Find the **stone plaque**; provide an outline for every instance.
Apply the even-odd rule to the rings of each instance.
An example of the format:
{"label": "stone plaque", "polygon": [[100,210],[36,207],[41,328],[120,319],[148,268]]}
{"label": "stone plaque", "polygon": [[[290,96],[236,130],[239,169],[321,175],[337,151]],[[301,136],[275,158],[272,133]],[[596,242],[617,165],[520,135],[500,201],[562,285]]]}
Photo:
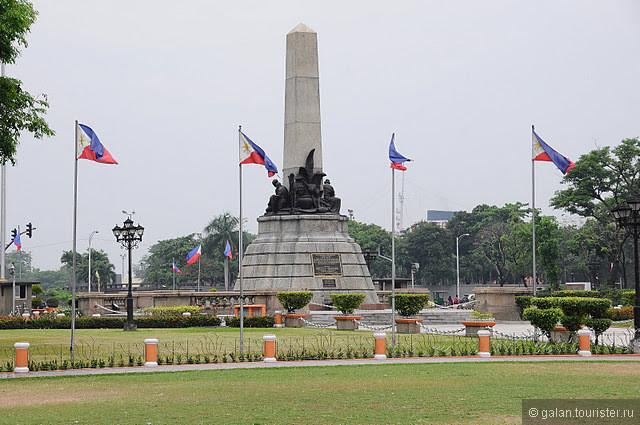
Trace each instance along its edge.
{"label": "stone plaque", "polygon": [[342,277],[341,253],[311,253],[311,257],[314,277]]}
{"label": "stone plaque", "polygon": [[323,288],[336,288],[336,279],[322,279],[322,284]]}

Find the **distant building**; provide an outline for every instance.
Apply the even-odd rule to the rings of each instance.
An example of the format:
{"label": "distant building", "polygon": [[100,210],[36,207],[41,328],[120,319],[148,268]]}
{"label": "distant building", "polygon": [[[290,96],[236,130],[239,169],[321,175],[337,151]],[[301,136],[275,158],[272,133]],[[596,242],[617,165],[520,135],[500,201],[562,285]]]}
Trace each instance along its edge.
{"label": "distant building", "polygon": [[[41,282],[21,281],[16,281],[15,286],[15,303],[17,314],[27,313],[31,313],[32,284]],[[0,283],[0,316],[6,316],[11,314],[13,303],[13,282],[8,280]]]}
{"label": "distant building", "polygon": [[454,216],[455,212],[451,211],[427,210],[427,223],[433,223],[437,224],[440,228],[445,228],[448,221]]}

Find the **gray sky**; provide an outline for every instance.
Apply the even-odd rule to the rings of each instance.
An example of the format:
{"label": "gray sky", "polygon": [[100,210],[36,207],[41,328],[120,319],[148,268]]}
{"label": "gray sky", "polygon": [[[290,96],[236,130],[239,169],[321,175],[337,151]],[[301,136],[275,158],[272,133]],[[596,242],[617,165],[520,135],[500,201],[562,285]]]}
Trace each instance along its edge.
{"label": "gray sky", "polygon": [[[480,203],[531,202],[531,123],[548,144],[573,160],[597,146],[617,144],[623,138],[640,136],[638,101],[640,93],[640,3],[635,1],[455,1],[233,1],[121,1],[41,0],[33,2],[40,14],[17,65],[7,67],[8,76],[19,78],[32,94],[47,93],[51,106],[47,119],[58,135],[42,142],[25,135],[21,140],[17,166],[7,169],[8,229],[31,221],[37,229],[31,241],[23,236],[23,249],[33,253],[35,267],[57,270],[62,250],[71,249],[74,135],[74,119],[91,126],[120,165],[112,166],[81,160],[79,166],[78,250],[86,250],[90,231],[99,229],[92,246],[107,251],[119,274],[121,251],[110,229],[125,218],[121,210],[136,210],[134,219],[146,228],[142,249],[135,251],[134,263],[157,241],[200,231],[212,217],[227,210],[238,215],[238,124],[281,168],[283,143],[285,35],[301,21],[318,32],[324,169],[342,200],[342,212],[353,209],[357,220],[391,228],[391,173],[386,152],[392,131],[396,133],[396,146],[402,154],[414,159],[405,175],[405,226],[424,218],[427,209],[469,210]],[[273,188],[263,166],[244,166],[244,209],[249,231],[257,232],[256,218],[263,213]],[[537,163],[537,205],[549,214],[548,200],[560,186],[561,174],[551,163]]]}

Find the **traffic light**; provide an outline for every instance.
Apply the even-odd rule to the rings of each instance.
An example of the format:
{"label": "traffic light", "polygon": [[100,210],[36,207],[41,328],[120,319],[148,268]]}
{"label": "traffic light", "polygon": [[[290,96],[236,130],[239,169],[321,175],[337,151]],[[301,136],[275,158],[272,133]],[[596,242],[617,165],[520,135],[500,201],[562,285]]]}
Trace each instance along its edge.
{"label": "traffic light", "polygon": [[32,236],[32,234],[34,227],[33,229],[32,223],[28,223],[26,226],[26,233],[29,238],[33,237]]}
{"label": "traffic light", "polygon": [[17,235],[17,229],[14,228],[11,232],[11,239],[12,241],[15,240],[15,239]]}

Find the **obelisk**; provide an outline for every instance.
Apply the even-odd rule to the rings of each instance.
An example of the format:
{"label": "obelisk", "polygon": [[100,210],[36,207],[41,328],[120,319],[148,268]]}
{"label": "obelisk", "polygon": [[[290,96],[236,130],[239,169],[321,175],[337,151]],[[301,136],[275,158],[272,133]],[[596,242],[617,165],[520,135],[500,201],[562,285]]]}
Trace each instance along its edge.
{"label": "obelisk", "polygon": [[314,161],[314,171],[318,172],[322,171],[322,149],[320,107],[317,33],[305,25],[301,23],[288,33],[286,37],[286,62],[285,107],[284,144],[283,177],[284,183],[288,186],[288,176],[292,173],[297,173],[300,167],[304,167],[307,156],[311,150],[315,148]]}

